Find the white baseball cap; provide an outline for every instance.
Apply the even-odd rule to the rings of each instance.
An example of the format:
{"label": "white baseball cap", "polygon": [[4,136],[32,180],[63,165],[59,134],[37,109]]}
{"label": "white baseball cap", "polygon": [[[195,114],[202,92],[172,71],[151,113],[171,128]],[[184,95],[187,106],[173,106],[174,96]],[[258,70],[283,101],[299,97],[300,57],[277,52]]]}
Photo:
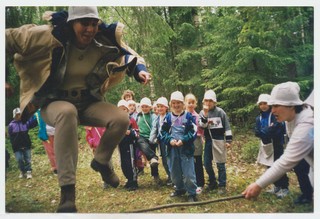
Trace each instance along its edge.
{"label": "white baseball cap", "polygon": [[270,95],[268,94],[260,94],[258,99],[257,104],[261,104],[259,103],[264,102],[268,103],[270,99]]}
{"label": "white baseball cap", "polygon": [[160,104],[168,108],[169,107],[168,104],[168,100],[164,97],[160,97],[159,99],[158,97],[157,104]]}
{"label": "white baseball cap", "polygon": [[152,104],[150,99],[146,97],[142,98],[140,102],[140,106],[146,105],[150,107],[152,107]]}
{"label": "white baseball cap", "polygon": [[184,102],[184,98],[183,94],[179,91],[176,91],[172,93],[170,99],[170,101],[175,100],[179,101]]}
{"label": "white baseball cap", "polygon": [[13,117],[14,119],[17,114],[21,114],[21,112],[20,108],[15,108],[13,111]]}
{"label": "white baseball cap", "polygon": [[270,99],[268,103],[268,105],[274,105],[293,106],[302,105],[303,103],[300,98],[299,96],[300,88],[298,84],[299,83],[289,81],[289,82],[282,83],[275,86],[272,90]]}
{"label": "white baseball cap", "polygon": [[207,90],[204,95],[203,101],[206,100],[212,100],[213,102],[217,102],[217,100],[216,95],[214,91],[210,89],[211,90]]}
{"label": "white baseball cap", "polygon": [[123,100],[120,100],[117,105],[117,107],[123,106],[127,108],[128,110],[128,105],[129,105],[127,101]]}
{"label": "white baseball cap", "polygon": [[85,18],[94,18],[100,20],[98,13],[97,7],[93,6],[70,6],[68,9],[68,17],[67,22],[78,19]]}

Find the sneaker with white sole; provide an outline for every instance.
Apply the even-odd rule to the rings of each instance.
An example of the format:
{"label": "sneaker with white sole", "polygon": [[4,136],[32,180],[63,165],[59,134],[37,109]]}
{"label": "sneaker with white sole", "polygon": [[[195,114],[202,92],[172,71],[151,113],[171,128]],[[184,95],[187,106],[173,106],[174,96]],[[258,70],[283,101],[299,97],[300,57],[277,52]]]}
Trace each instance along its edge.
{"label": "sneaker with white sole", "polygon": [[273,187],[265,192],[269,193],[274,194],[278,193],[281,189],[281,187],[279,187],[273,186]]}
{"label": "sneaker with white sole", "polygon": [[26,176],[27,179],[31,179],[32,178],[32,174],[31,171],[27,171]]}
{"label": "sneaker with white sole", "polygon": [[280,189],[276,194],[277,198],[281,199],[288,195],[290,193],[289,189]]}
{"label": "sneaker with white sole", "polygon": [[25,177],[25,173],[24,172],[20,172],[19,177],[21,179]]}
{"label": "sneaker with white sole", "polygon": [[201,194],[203,190],[203,188],[201,187],[197,187],[196,192],[197,195]]}

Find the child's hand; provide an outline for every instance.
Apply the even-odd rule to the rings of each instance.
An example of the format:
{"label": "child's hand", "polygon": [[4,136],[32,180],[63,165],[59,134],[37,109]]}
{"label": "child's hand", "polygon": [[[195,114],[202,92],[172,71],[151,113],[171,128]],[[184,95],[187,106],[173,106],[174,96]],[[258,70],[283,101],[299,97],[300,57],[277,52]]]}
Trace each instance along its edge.
{"label": "child's hand", "polygon": [[226,148],[230,149],[231,147],[231,143],[227,143],[225,144]]}
{"label": "child's hand", "polygon": [[177,141],[174,139],[170,141],[170,145],[172,146],[176,146]]}
{"label": "child's hand", "polygon": [[126,135],[130,135],[130,130],[127,130],[126,133]]}
{"label": "child's hand", "polygon": [[179,147],[183,145],[183,142],[180,140],[179,139],[176,143],[176,146]]}
{"label": "child's hand", "polygon": [[209,107],[210,106],[204,105],[203,104],[203,108],[204,116],[207,116],[208,115]]}

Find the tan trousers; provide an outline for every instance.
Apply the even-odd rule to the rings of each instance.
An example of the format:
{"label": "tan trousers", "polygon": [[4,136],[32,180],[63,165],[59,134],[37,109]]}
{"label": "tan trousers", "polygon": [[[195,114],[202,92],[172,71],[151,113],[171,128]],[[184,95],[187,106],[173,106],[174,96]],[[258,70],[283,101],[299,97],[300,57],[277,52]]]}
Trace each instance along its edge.
{"label": "tan trousers", "polygon": [[114,150],[123,137],[129,125],[129,117],[126,113],[110,103],[102,102],[95,102],[88,105],[84,110],[78,111],[76,107],[71,103],[66,101],[54,101],[41,109],[41,115],[44,121],[49,125],[55,127],[55,140],[54,144],[58,174],[58,180],[60,186],[68,185],[76,183],[76,172],[78,157],[78,139],[77,126],[81,125],[101,127],[106,127],[106,130],[101,139],[100,144],[95,152],[94,157],[100,164],[107,164],[111,159]]}

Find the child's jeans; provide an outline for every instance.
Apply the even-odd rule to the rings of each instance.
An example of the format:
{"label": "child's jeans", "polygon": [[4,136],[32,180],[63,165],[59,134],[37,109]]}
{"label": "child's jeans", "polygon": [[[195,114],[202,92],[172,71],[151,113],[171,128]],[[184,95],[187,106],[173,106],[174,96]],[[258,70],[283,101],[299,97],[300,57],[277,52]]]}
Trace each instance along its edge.
{"label": "child's jeans", "polygon": [[162,163],[166,173],[169,178],[171,179],[169,168],[167,158],[167,148],[166,144],[162,143],[160,143],[159,146],[160,146],[160,150],[162,159]]}
{"label": "child's jeans", "polygon": [[[213,157],[212,150],[212,144],[211,140],[207,140],[207,138],[205,142],[204,155],[204,163],[205,169],[209,177],[209,184],[211,185],[216,184],[216,178],[214,170],[212,164]],[[216,163],[217,165],[218,173],[218,177],[219,187],[225,187],[226,185],[226,172],[225,163]]]}
{"label": "child's jeans", "polygon": [[196,182],[196,178],[194,166],[194,156],[188,157],[184,154],[181,153],[181,148],[183,147],[172,147],[169,154],[168,158],[168,162],[169,168],[171,175],[171,179],[173,183],[176,187],[176,191],[186,190],[187,191],[189,195],[195,195],[197,187]]}
{"label": "child's jeans", "polygon": [[15,155],[16,160],[18,164],[18,166],[21,172],[26,173],[24,172],[30,171],[32,170],[31,165],[31,149],[20,149],[14,153]]}

